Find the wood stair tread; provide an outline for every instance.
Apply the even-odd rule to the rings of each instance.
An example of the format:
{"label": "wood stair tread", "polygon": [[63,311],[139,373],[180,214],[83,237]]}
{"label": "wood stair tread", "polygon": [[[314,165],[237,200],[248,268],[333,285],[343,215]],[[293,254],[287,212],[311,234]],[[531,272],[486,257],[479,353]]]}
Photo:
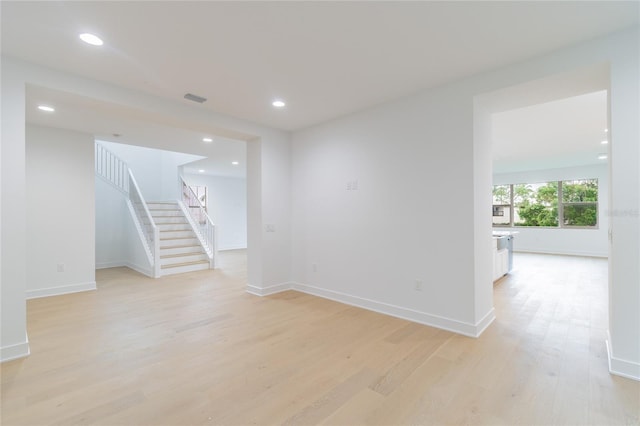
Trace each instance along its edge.
{"label": "wood stair tread", "polygon": [[197,239],[195,235],[194,236],[178,237],[172,237],[164,238],[160,238],[161,241],[177,240],[188,239]]}
{"label": "wood stair tread", "polygon": [[[177,202],[157,202],[149,201],[147,205],[153,221],[158,228],[159,234],[160,251],[158,261],[168,262],[159,268],[164,271],[162,275],[168,275],[191,270],[199,270],[209,266],[210,261],[207,254],[197,242],[197,236]],[[187,261],[190,256],[200,260]],[[171,254],[162,254],[167,252]],[[196,240],[195,244],[191,243]]]}
{"label": "wood stair tread", "polygon": [[166,246],[161,246],[160,249],[174,249],[183,248],[196,247],[200,247],[200,246],[196,244],[197,245],[184,245]]}
{"label": "wood stair tread", "polygon": [[187,262],[172,264],[167,265],[163,265],[162,264],[161,269],[166,269],[178,267],[195,265],[202,264],[207,264],[210,262],[207,260],[200,260],[198,261]]}
{"label": "wood stair tread", "polygon": [[161,259],[174,258],[181,257],[185,257],[189,256],[205,254],[203,251],[198,251],[194,252],[182,253],[177,254],[163,255],[160,256]]}

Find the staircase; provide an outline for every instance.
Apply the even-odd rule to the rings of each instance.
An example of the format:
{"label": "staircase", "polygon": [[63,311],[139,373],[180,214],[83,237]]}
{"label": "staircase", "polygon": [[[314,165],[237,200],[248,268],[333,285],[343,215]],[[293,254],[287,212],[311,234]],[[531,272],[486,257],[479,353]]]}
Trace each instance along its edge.
{"label": "staircase", "polygon": [[155,224],[159,228],[160,266],[160,275],[163,276],[193,271],[209,269],[210,262],[207,254],[203,249],[179,205],[175,202],[148,202],[147,206]]}
{"label": "staircase", "polygon": [[162,276],[214,268],[217,255],[216,244],[216,228],[202,203],[181,176],[180,178],[181,192],[180,199],[174,202],[146,202],[131,170],[126,162],[96,142],[95,147],[95,174],[116,189],[123,195],[137,234],[133,239],[139,239],[140,245],[146,257],[147,264],[138,255],[131,267],[144,274],[154,278]]}

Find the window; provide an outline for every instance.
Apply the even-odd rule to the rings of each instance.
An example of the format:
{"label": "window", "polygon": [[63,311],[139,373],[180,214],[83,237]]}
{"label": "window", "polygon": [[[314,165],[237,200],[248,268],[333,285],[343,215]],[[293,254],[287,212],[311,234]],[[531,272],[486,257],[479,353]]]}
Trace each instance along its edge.
{"label": "window", "polygon": [[511,222],[511,185],[498,185],[493,187],[493,225],[504,226],[510,226]]}
{"label": "window", "polygon": [[598,209],[597,211],[598,183],[597,179],[581,179],[583,180],[560,181],[498,185],[493,186],[493,226],[555,227],[566,227],[593,228],[597,226]]}
{"label": "window", "polygon": [[592,227],[597,226],[597,212],[598,190],[597,179],[587,179],[583,180],[562,181],[562,210],[563,226]]}
{"label": "window", "polygon": [[534,226],[553,227],[558,226],[558,182],[545,182],[547,183],[523,184],[513,185],[514,191],[514,203],[515,207],[514,216],[514,226]]}

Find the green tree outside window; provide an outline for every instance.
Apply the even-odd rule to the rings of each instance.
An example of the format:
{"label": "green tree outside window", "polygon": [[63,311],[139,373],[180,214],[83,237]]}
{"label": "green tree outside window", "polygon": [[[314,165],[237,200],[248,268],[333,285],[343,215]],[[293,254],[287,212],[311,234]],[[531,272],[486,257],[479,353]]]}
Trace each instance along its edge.
{"label": "green tree outside window", "polygon": [[[597,179],[583,179],[577,180],[528,184],[499,185],[493,186],[494,226],[511,226],[552,227],[596,227],[598,222],[598,183]],[[495,218],[497,211],[503,218]],[[511,222],[512,212],[514,217]]]}

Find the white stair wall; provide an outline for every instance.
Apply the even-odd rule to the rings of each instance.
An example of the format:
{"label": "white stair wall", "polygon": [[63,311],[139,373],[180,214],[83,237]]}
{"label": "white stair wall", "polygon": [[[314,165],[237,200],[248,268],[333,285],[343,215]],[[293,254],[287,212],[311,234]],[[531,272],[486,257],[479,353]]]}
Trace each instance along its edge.
{"label": "white stair wall", "polygon": [[194,271],[209,269],[209,259],[191,228],[178,204],[174,202],[148,202],[147,206],[160,233],[160,270],[162,276]]}

